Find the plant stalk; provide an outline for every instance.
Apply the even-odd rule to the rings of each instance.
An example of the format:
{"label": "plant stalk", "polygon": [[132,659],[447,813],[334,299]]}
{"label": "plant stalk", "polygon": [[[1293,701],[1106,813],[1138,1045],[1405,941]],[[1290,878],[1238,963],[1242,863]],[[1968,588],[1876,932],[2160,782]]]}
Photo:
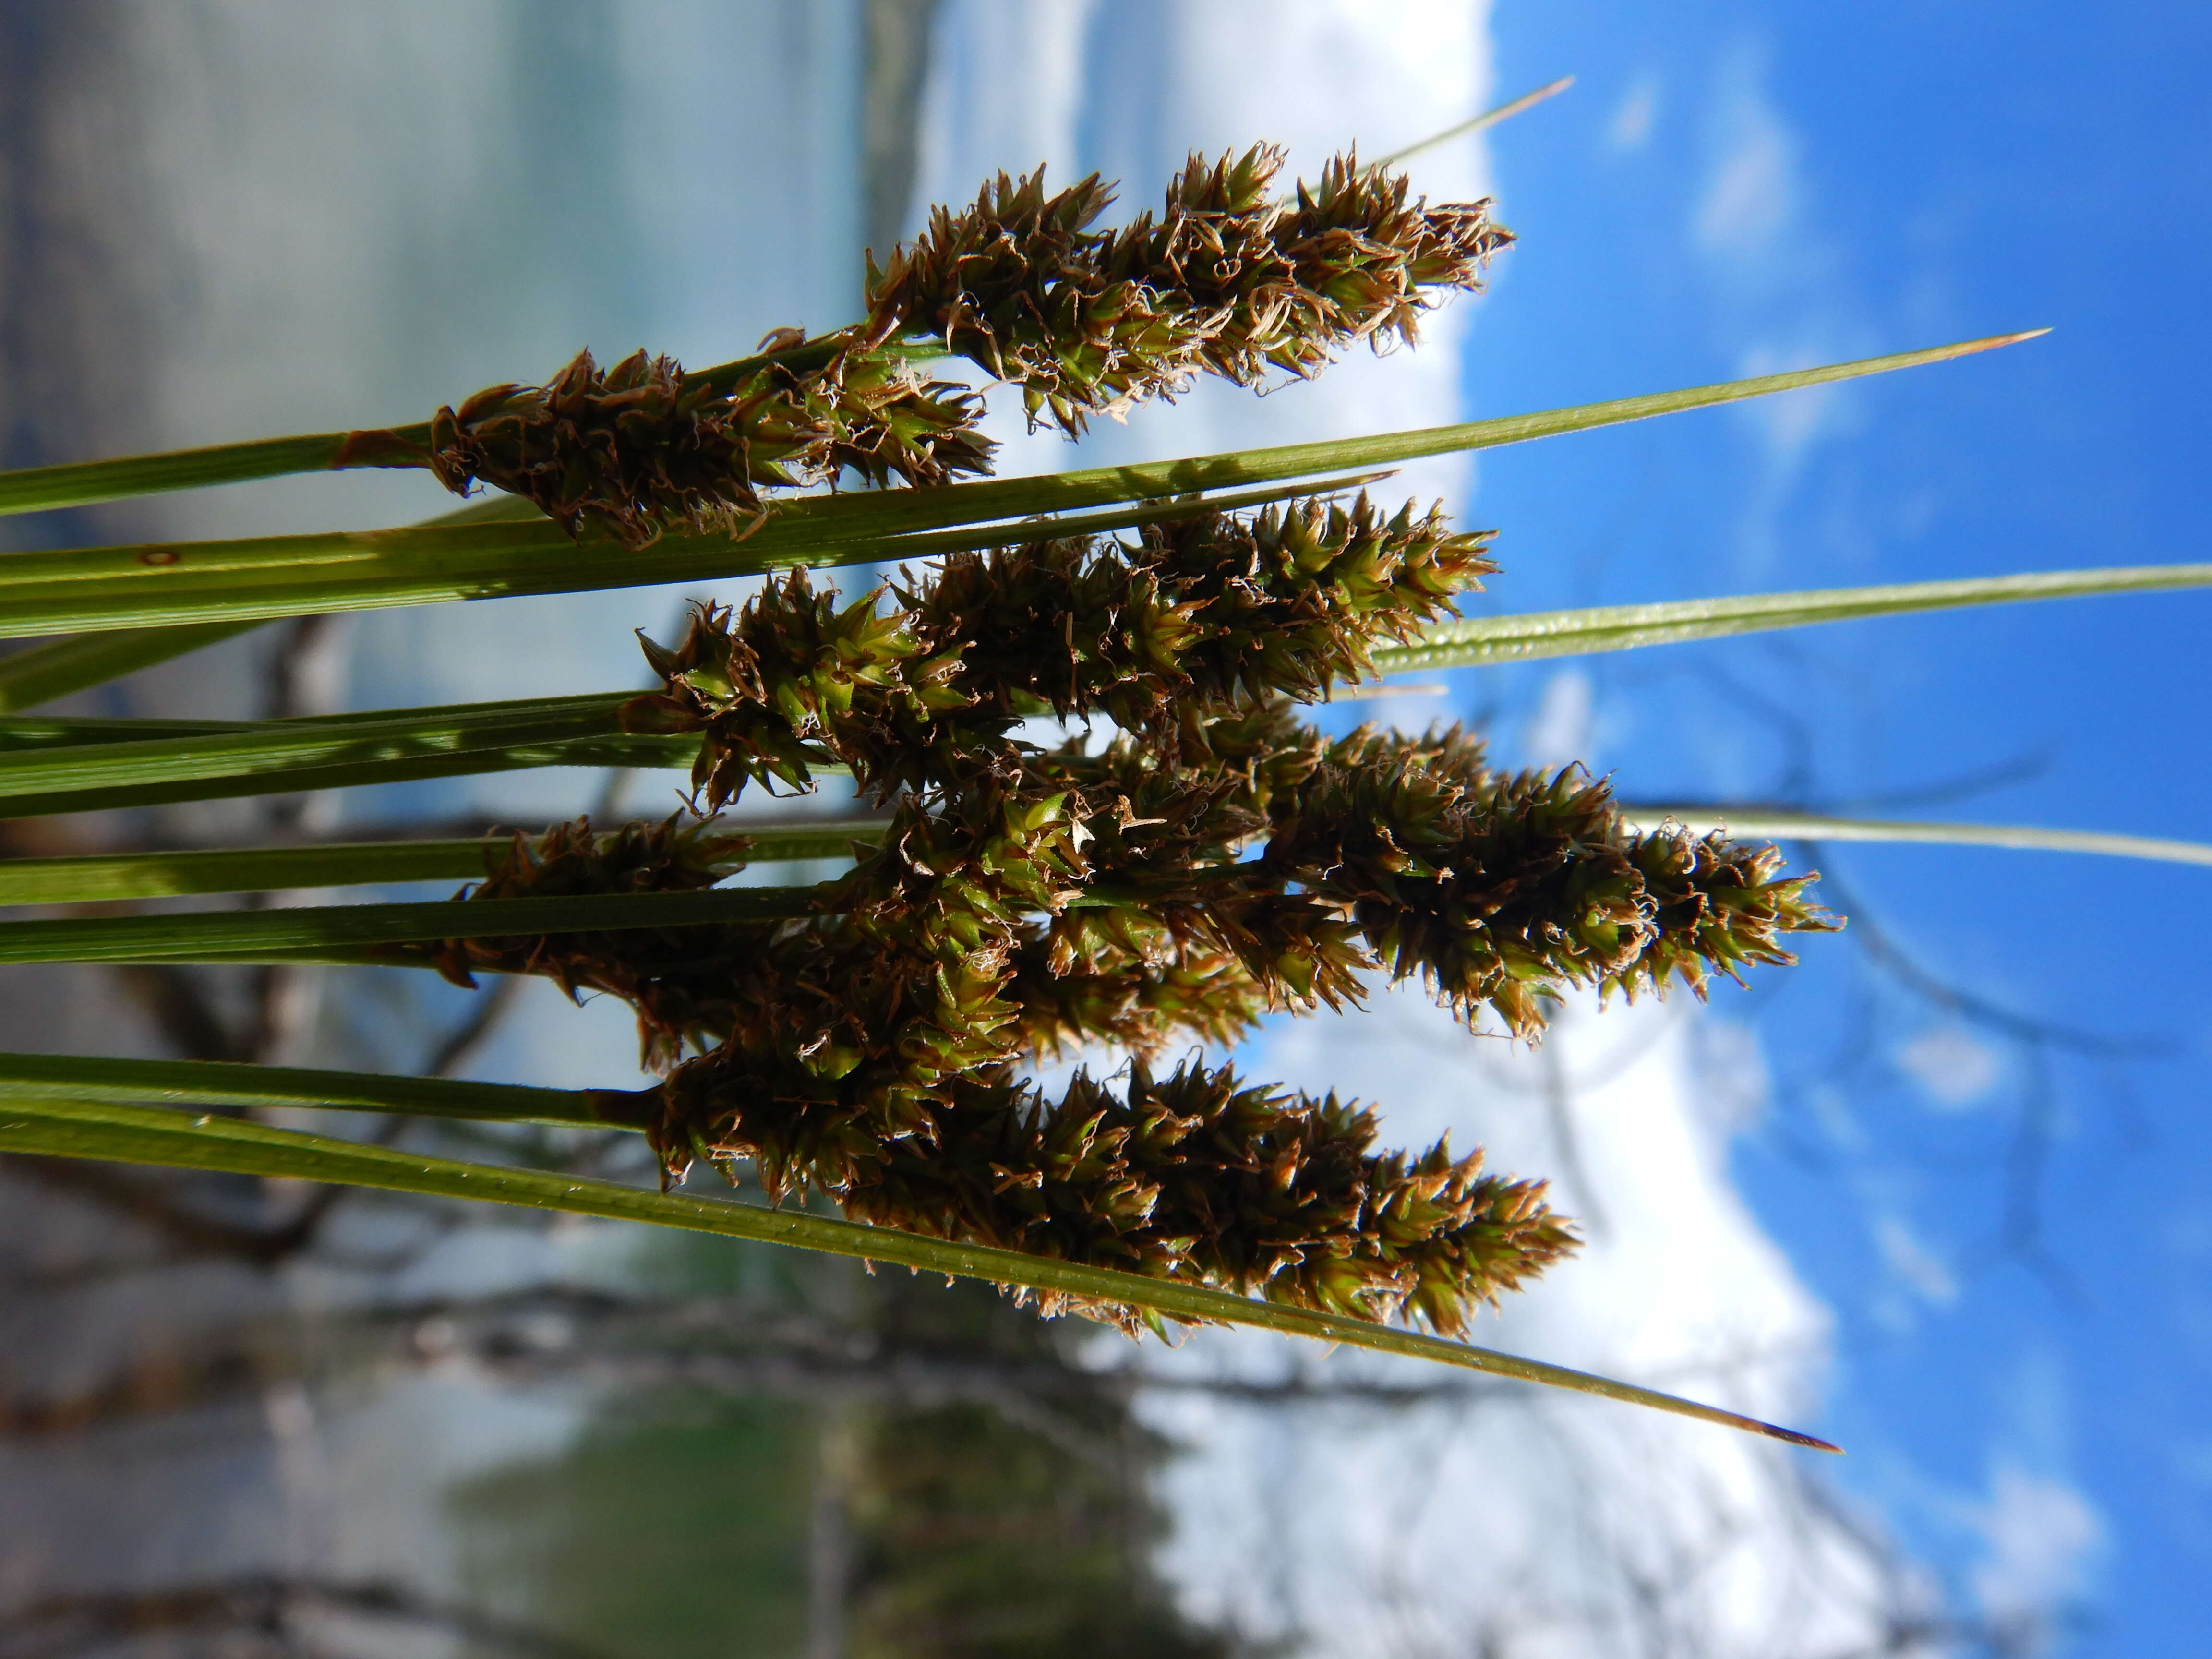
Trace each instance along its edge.
{"label": "plant stalk", "polygon": [[[0,905],[106,902],[217,893],[295,890],[362,884],[480,878],[506,844],[499,836],[231,849],[217,848],[0,860]],[[726,826],[752,840],[748,863],[848,858],[854,842],[880,838],[881,818],[859,818],[746,831],[742,823]]]}
{"label": "plant stalk", "polygon": [[[750,537],[668,535],[641,551],[572,544],[551,524],[495,525],[0,556],[0,637],[172,623],[206,622],[733,577],[787,565],[872,562],[1078,531],[1079,525],[1010,526],[1001,520],[1278,483],[1337,470],[1382,467],[1424,456],[1492,447],[1914,367],[1983,351],[2033,337],[2021,333],[1717,385],[1441,428],[1019,478],[798,499],[776,504]],[[1146,517],[1207,509],[1206,505],[1171,503],[1137,509]]]}
{"label": "plant stalk", "polygon": [[1172,1317],[1245,1326],[1417,1358],[1656,1409],[1818,1450],[1839,1451],[1828,1442],[1749,1417],[1604,1377],[1393,1327],[1243,1297],[1226,1291],[817,1216],[677,1193],[659,1193],[537,1170],[476,1164],[221,1118],[194,1119],[179,1112],[90,1101],[16,1098],[0,1108],[0,1151],[312,1180],[647,1223],[798,1248],[1151,1310]]}

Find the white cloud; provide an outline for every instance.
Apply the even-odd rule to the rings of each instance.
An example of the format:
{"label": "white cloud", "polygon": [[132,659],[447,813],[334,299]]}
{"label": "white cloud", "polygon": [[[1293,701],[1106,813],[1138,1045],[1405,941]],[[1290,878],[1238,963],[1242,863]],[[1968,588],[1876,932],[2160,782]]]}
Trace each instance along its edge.
{"label": "white cloud", "polygon": [[1901,1218],[1889,1215],[1880,1218],[1875,1224],[1875,1243],[1890,1272],[1916,1295],[1934,1305],[1948,1305],[1956,1300],[1959,1287],[1954,1273],[1933,1246],[1925,1242]]}
{"label": "white cloud", "polygon": [[[1180,1529],[1170,1565],[1194,1602],[1263,1632],[1299,1629],[1319,1655],[1419,1656],[1493,1650],[1535,1658],[1669,1651],[1778,1659],[1875,1647],[1890,1615],[1927,1608],[1929,1592],[1808,1486],[1800,1455],[1725,1431],[1516,1384],[1478,1384],[1478,1394],[1387,1413],[1319,1406],[1295,1414],[1178,1393],[1159,1401],[1154,1419],[1190,1449],[1170,1477]],[[1560,1199],[1590,1222],[1583,1254],[1510,1303],[1482,1342],[1789,1419],[1810,1411],[1823,1369],[1827,1319],[1737,1197],[1700,1081],[1716,1061],[1692,1036],[1699,1018],[1687,1003],[1571,1011],[1545,1053],[1468,1034],[1417,994],[1385,994],[1367,1014],[1283,1025],[1251,1060],[1258,1073],[1381,1101],[1393,1144],[1422,1144],[1448,1128],[1459,1144],[1485,1143],[1498,1170],[1562,1176]],[[1213,1368],[1250,1376],[1449,1382],[1431,1370],[1211,1333],[1156,1364],[1185,1377]]]}
{"label": "white cloud", "polygon": [[[1845,388],[1832,385],[1798,389],[1759,399],[1737,410],[1737,418],[1750,426],[1761,438],[1771,486],[1779,490],[1793,482],[1816,442],[1849,429],[1844,415],[1849,407]],[[1800,340],[1786,346],[1765,341],[1739,354],[1735,372],[1743,378],[1778,374],[1835,361],[1849,350],[1831,342]]]}
{"label": "white cloud", "polygon": [[1972,1583],[1984,1617],[2000,1635],[2004,1651],[2028,1656],[2050,1650],[2061,1632],[2061,1623],[2088,1589],[2094,1569],[2105,1547],[2105,1533],[2100,1517],[2080,1492],[2067,1483],[2002,1466],[1995,1474],[1990,1498],[1979,1520],[1987,1551],[1972,1574]]}
{"label": "white cloud", "polygon": [[1941,1109],[1955,1111],[1968,1109],[1986,1098],[1999,1079],[2002,1067],[1996,1051],[1960,1027],[1947,1025],[1924,1030],[1903,1047],[1897,1056],[1899,1067],[1923,1090],[1932,1103]]}
{"label": "white cloud", "polygon": [[1755,1026],[1707,1014],[1692,1022],[1694,1080],[1699,1109],[1711,1131],[1725,1137],[1752,1127],[1765,1110],[1771,1092],[1771,1082]]}
{"label": "white cloud", "polygon": [[1795,134],[1765,92],[1751,64],[1741,62],[1730,70],[1716,114],[1716,145],[1694,220],[1697,240],[1706,252],[1743,260],[1764,256],[1796,217],[1801,196]]}
{"label": "white cloud", "polygon": [[[1871,354],[1887,337],[1870,325],[1843,276],[1847,262],[1821,225],[1802,159],[1803,143],[1771,90],[1761,52],[1745,46],[1723,57],[1705,100],[1704,167],[1686,228],[1711,285],[1717,343],[1742,376],[1765,374]],[[1741,539],[1744,576],[1761,578],[1784,556],[1783,514],[1811,456],[1820,444],[1854,430],[1857,402],[1850,389],[1831,386],[1789,392],[1739,405],[1733,415],[1760,451],[1761,474],[1743,502]]]}
{"label": "white cloud", "polygon": [[1656,76],[1647,75],[1639,77],[1630,85],[1617,105],[1607,125],[1607,142],[1614,151],[1625,153],[1643,149],[1649,143],[1655,130],[1659,109],[1659,84]]}
{"label": "white cloud", "polygon": [[1554,672],[1546,682],[1537,706],[1528,720],[1522,734],[1522,750],[1528,765],[1553,769],[1578,761],[1592,768],[1596,764],[1593,750],[1595,688],[1589,674],[1577,668]]}

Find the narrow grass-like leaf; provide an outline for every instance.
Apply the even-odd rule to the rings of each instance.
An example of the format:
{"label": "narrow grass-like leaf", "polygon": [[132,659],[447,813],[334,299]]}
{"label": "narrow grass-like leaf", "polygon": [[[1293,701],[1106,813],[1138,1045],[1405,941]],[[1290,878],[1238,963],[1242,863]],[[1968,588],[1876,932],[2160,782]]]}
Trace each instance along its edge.
{"label": "narrow grass-like leaf", "polygon": [[797,1211],[629,1188],[529,1170],[475,1164],[219,1118],[194,1119],[179,1112],[95,1102],[18,1098],[0,1108],[0,1151],[283,1177],[484,1201],[662,1225],[788,1246],[1043,1291],[1057,1291],[1155,1310],[1165,1316],[1251,1327],[1434,1361],[1660,1410],[1820,1450],[1839,1449],[1822,1440],[1752,1418],[1620,1382],[1391,1327],[1262,1302],[1215,1290],[852,1223]]}
{"label": "narrow grass-like leaf", "polygon": [[0,659],[0,714],[14,712],[103,684],[237,635],[258,624],[252,622],[230,621],[167,627],[116,629],[64,639],[11,653]]}
{"label": "narrow grass-like leaf", "polygon": [[229,777],[201,778],[137,786],[125,793],[104,787],[0,797],[0,818],[25,817],[265,794],[329,790],[552,767],[682,770],[689,767],[698,746],[694,737],[624,736],[541,744],[519,744],[377,761],[362,761]]}
{"label": "narrow grass-like leaf", "polygon": [[[95,461],[63,464],[0,473],[0,514],[15,514],[90,505],[129,497],[331,469],[348,434],[326,432]],[[426,424],[418,430],[427,439]]]}
{"label": "narrow grass-like leaf", "polygon": [[1120,523],[1203,509],[1200,503],[1170,500],[1202,491],[1248,489],[1348,469],[1368,469],[1436,454],[1498,447],[1945,361],[2032,337],[2031,331],[1715,385],[1440,428],[1018,478],[805,498],[779,504],[749,538],[669,535],[641,551],[572,544],[550,524],[490,525],[0,556],[0,636],[286,615],[733,577],[787,565],[876,562],[1079,527],[1010,526],[1000,521],[1134,502],[1149,503]]}
{"label": "narrow grass-like leaf", "polygon": [[1741,838],[1966,846],[2111,856],[2151,861],[2212,866],[2212,843],[2106,833],[2009,825],[1867,819],[1749,806],[1623,803],[1620,810],[1629,821],[1647,827],[1671,819],[1698,832],[1718,829]]}
{"label": "narrow grass-like leaf", "polygon": [[[285,476],[340,470],[350,433],[343,431],[294,435],[86,462],[70,463],[0,472],[0,515],[92,505],[119,499]],[[684,377],[688,384],[712,384],[727,388],[771,360],[799,370],[821,364],[838,348],[832,343],[812,342],[777,353],[760,355],[696,371]],[[893,342],[889,349],[915,362],[945,356],[945,348],[934,343]],[[404,442],[426,444],[431,434],[428,422],[390,428]]]}
{"label": "narrow grass-like leaf", "polygon": [[439,879],[471,879],[484,874],[486,856],[500,844],[477,839],[182,851],[0,860],[0,905],[102,902],[204,894],[283,890]]}
{"label": "narrow grass-like leaf", "polygon": [[147,1105],[356,1109],[431,1116],[610,1127],[592,1109],[589,1092],[443,1079],[224,1062],[0,1053],[0,1101],[52,1100]]}
{"label": "narrow grass-like leaf", "polygon": [[819,860],[850,860],[854,842],[875,843],[882,841],[889,820],[878,817],[822,820],[813,823],[787,823],[753,828],[740,820],[726,820],[724,825],[730,832],[745,835],[752,844],[747,859],[752,863]]}
{"label": "narrow grass-like leaf", "polygon": [[434,726],[441,722],[474,726],[508,719],[567,714],[585,702],[614,705],[635,692],[612,691],[560,696],[349,711],[288,717],[281,720],[82,716],[25,714],[0,718],[0,755],[33,748],[58,749],[79,744],[149,742],[243,733],[294,733],[329,732],[400,720]]}
{"label": "narrow grass-like leaf", "polygon": [[706,890],[307,907],[167,915],[0,921],[0,963],[170,963],[199,961],[250,962],[270,951],[276,961],[301,961],[325,947],[346,954],[362,947],[425,942],[446,939],[525,936],[560,932],[598,932],[787,918],[812,913],[818,893],[817,888],[737,887]]}
{"label": "narrow grass-like leaf", "polygon": [[[471,879],[485,874],[487,856],[495,856],[506,845],[500,838],[459,838],[249,848],[213,848],[0,860],[0,905],[104,902],[217,893],[289,890],[439,879]],[[849,858],[853,842],[880,839],[884,819],[861,818],[745,830],[752,842],[747,861],[753,863]]]}
{"label": "narrow grass-like leaf", "polygon": [[781,504],[752,534],[667,534],[642,550],[571,540],[554,525],[501,519],[397,530],[0,556],[0,637],[218,620],[265,621],[284,616],[732,578],[799,565],[824,567],[898,562],[1032,538],[1091,534],[1354,487],[1389,475],[1375,470],[1304,483],[1276,483],[1204,497],[1183,495],[1041,520],[928,528],[948,517],[948,504],[912,501],[950,491],[872,491],[856,495],[807,497]]}
{"label": "narrow grass-like leaf", "polygon": [[1378,673],[1389,674],[1584,654],[1927,611],[2037,600],[2155,592],[2212,585],[2212,562],[2063,571],[1860,587],[1715,598],[1474,618],[1431,627],[1415,644],[1377,648],[1372,654]]}
{"label": "narrow grass-like leaf", "polygon": [[[434,710],[383,711],[383,718],[355,716],[260,722],[169,738],[68,744],[40,743],[0,750],[0,798],[92,789],[130,790],[140,786],[221,778],[268,779],[260,787],[288,789],[282,775],[305,769],[453,755],[465,751],[623,736],[616,714],[629,694],[617,693]],[[17,729],[29,734],[41,728],[26,721]],[[67,730],[58,721],[43,730]]]}
{"label": "narrow grass-like leaf", "polygon": [[1574,76],[1565,76],[1457,125],[1390,152],[1369,165],[1383,170],[1395,170],[1407,160],[1461,137],[1486,131],[1570,88],[1576,82]]}
{"label": "narrow grass-like leaf", "polygon": [[[0,714],[12,713],[116,679],[246,632],[263,623],[251,620],[114,629],[55,640],[0,657]],[[426,520],[428,526],[543,520],[538,507],[523,498],[501,495]]]}

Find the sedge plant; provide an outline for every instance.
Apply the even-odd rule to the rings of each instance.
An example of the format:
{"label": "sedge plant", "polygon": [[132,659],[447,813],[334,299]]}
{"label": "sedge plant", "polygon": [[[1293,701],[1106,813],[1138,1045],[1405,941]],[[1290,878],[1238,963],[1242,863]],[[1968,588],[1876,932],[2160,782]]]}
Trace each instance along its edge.
{"label": "sedge plant", "polygon": [[[1356,1006],[1375,983],[1417,979],[1458,1017],[1534,1042],[1567,991],[1654,996],[1788,965],[1793,938],[1837,925],[1773,848],[1619,801],[1583,770],[1506,771],[1466,731],[1318,732],[1299,710],[1394,672],[1633,647],[1929,608],[2206,584],[2208,566],[2081,572],[1470,619],[1454,603],[1495,572],[1492,536],[1384,492],[1395,461],[1551,435],[1967,355],[2022,335],[1496,421],[1030,478],[994,479],[984,398],[1016,396],[1030,423],[1072,434],[1214,376],[1249,388],[1321,374],[1348,349],[1413,346],[1427,310],[1473,290],[1513,240],[1485,203],[1430,204],[1401,175],[1346,155],[1285,191],[1277,149],[1190,161],[1156,209],[1111,224],[1107,185],[1000,176],[866,274],[864,315],[826,336],[772,335],[755,357],[696,371],[641,351],[604,368],[586,351],[543,384],[490,386],[416,423],[0,474],[0,511],[29,511],[290,471],[416,467],[471,501],[414,529],[0,555],[0,635],[42,641],[0,660],[0,707],[14,712],[286,615],[765,574],[742,606],[697,605],[678,638],[642,640],[651,691],[262,721],[0,720],[0,816],[240,796],[556,764],[684,769],[692,809],[661,822],[569,822],[504,840],[217,848],[0,862],[0,904],[52,904],[441,878],[466,881],[452,900],[0,921],[0,962],[400,964],[459,981],[529,975],[634,1009],[650,1087],[557,1090],[202,1062],[0,1055],[0,1149],[315,1179],[653,1221],[991,1279],[1042,1306],[1140,1329],[1182,1321],[1255,1324],[1576,1388],[1819,1444],[1727,1412],[1467,1345],[1474,1316],[1572,1250],[1577,1235],[1536,1178],[1488,1171],[1478,1150],[1382,1147],[1372,1106],[1274,1087],[1212,1059],[1270,1015]],[[657,1193],[280,1130],[211,1109],[295,1105],[605,1127],[645,1136],[665,1176]],[[809,792],[846,777],[867,816],[755,834],[729,811],[746,796]],[[837,878],[806,886],[726,886],[746,866],[800,857],[848,860]],[[702,1197],[682,1183],[702,1165],[757,1182],[769,1206]],[[839,590],[824,568],[890,562],[901,574],[867,592]],[[1057,1091],[1034,1079],[1057,1056],[1089,1060]],[[983,392],[934,368],[952,356],[981,372]]]}

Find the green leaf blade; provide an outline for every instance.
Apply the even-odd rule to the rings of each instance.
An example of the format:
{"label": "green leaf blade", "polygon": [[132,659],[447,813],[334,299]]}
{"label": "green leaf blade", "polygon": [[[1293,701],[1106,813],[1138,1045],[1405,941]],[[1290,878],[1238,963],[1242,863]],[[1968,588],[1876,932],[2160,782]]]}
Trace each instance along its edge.
{"label": "green leaf blade", "polygon": [[525,937],[554,933],[618,931],[784,919],[811,914],[818,894],[814,888],[741,887],[696,891],[323,906],[155,915],[0,921],[0,963],[167,963],[313,960],[321,949],[345,953],[369,947],[433,942],[447,939]]}
{"label": "green leaf blade", "polygon": [[1012,520],[1146,502],[1127,523],[1202,506],[1162,507],[1172,498],[1212,491],[1265,491],[1293,480],[1532,441],[1938,362],[2032,338],[2035,331],[1720,384],[1421,430],[938,487],[801,498],[780,503],[750,537],[669,535],[641,551],[573,544],[547,523],[488,524],[177,546],[0,556],[0,637],[173,623],[266,619],[286,615],[730,578],[787,566],[875,562],[1061,532]]}
{"label": "green leaf blade", "polygon": [[[230,779],[252,781],[266,789],[286,789],[285,775],[307,769],[458,756],[471,750],[623,737],[617,712],[631,694],[612,693],[525,702],[379,712],[373,714],[234,724],[170,737],[73,744],[33,740],[0,749],[0,803],[12,797],[85,790],[134,791],[141,786]],[[69,728],[60,721],[0,723],[0,743],[13,731],[32,739]]]}
{"label": "green leaf blade", "polygon": [[1860,818],[1750,806],[1620,803],[1620,811],[1629,822],[1650,829],[1670,820],[1698,833],[1718,829],[1737,838],[1959,846],[2095,855],[2212,867],[2212,843],[2103,832],[2047,829],[2031,826]]}
{"label": "green leaf blade", "polygon": [[21,710],[100,684],[234,637],[258,625],[251,622],[226,621],[173,627],[118,629],[63,639],[13,652],[0,659],[0,715]]}
{"label": "green leaf blade", "polygon": [[640,1222],[782,1245],[1152,1310],[1164,1316],[1252,1327],[1434,1361],[1649,1407],[1817,1449],[1838,1450],[1825,1441],[1742,1415],[1604,1377],[1395,1328],[1246,1298],[1204,1287],[938,1239],[787,1210],[633,1188],[526,1170],[469,1164],[225,1119],[194,1120],[177,1112],[101,1103],[17,1098],[0,1108],[0,1151],[295,1178]]}
{"label": "green leaf blade", "polygon": [[64,464],[0,472],[0,515],[85,506],[136,496],[331,469],[348,434],[335,433],[305,434],[118,459]]}
{"label": "green leaf blade", "polygon": [[219,1061],[155,1060],[0,1053],[0,1102],[73,1101],[110,1104],[364,1110],[491,1121],[610,1127],[592,1109],[590,1093],[453,1079]]}
{"label": "green leaf blade", "polygon": [[1432,626],[1415,644],[1379,648],[1372,653],[1377,672],[1383,675],[1610,652],[1914,612],[2048,599],[2113,596],[2212,586],[2212,564],[2198,563],[2051,572],[1885,586],[1693,599],[1473,618]]}
{"label": "green leaf blade", "polygon": [[[222,893],[264,891],[481,878],[507,844],[495,837],[325,844],[253,848],[213,848],[0,860],[0,905],[42,905],[118,902]],[[747,863],[850,859],[854,842],[879,841],[885,823],[880,817],[753,827],[729,824],[751,842]]]}
{"label": "green leaf blade", "polygon": [[477,838],[255,848],[222,848],[0,860],[0,905],[106,902],[230,892],[264,891],[441,879],[471,879],[484,875],[487,854],[496,852],[499,843]]}

